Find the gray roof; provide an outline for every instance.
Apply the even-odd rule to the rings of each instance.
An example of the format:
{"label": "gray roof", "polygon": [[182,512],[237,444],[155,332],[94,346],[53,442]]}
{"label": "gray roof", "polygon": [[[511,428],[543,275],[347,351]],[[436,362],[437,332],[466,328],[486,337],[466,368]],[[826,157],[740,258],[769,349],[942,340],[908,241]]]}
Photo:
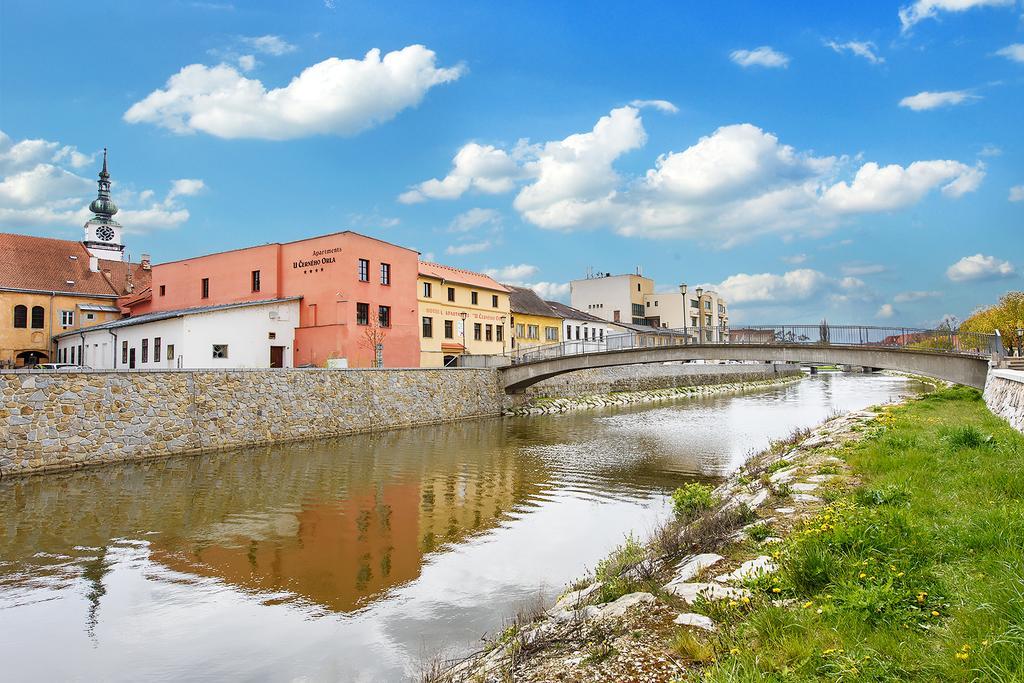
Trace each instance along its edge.
{"label": "gray roof", "polygon": [[558,316],[564,319],[580,320],[589,322],[604,323],[608,321],[557,301],[545,301],[546,304],[555,311]]}
{"label": "gray roof", "polygon": [[158,311],[121,319],[65,332],[54,336],[55,339],[67,336],[77,336],[84,332],[122,328],[147,323],[191,315],[231,309],[280,303],[300,300],[302,296],[286,298],[241,302],[209,306],[180,309],[169,311]]}
{"label": "gray roof", "polygon": [[555,311],[538,295],[531,289],[502,283],[502,286],[509,290],[511,312],[529,315],[534,315],[561,318],[561,316]]}

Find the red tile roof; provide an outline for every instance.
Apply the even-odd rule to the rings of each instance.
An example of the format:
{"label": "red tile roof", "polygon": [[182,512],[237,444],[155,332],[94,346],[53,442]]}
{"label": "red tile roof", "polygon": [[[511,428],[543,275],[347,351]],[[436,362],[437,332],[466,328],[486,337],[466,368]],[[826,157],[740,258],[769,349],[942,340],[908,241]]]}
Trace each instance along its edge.
{"label": "red tile roof", "polygon": [[419,261],[419,274],[444,280],[500,292],[507,292],[508,289],[489,276],[471,271],[435,263]]}
{"label": "red tile roof", "polygon": [[81,242],[7,233],[0,233],[0,288],[49,292],[53,291],[92,296],[114,297],[129,294],[129,272],[133,291],[139,292],[150,286],[151,272],[142,268],[140,264],[106,260],[98,260],[99,272],[90,271],[90,254]]}

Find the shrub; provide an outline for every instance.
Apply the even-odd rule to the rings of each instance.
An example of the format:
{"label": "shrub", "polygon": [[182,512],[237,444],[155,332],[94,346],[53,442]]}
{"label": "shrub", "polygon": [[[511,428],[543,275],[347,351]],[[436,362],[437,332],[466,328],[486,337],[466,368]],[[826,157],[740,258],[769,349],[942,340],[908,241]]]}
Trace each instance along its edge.
{"label": "shrub", "polygon": [[676,515],[682,518],[690,518],[701,512],[712,508],[717,502],[714,496],[712,487],[702,483],[691,482],[682,487],[676,489],[672,494],[673,508]]}
{"label": "shrub", "polygon": [[956,450],[971,448],[976,448],[990,444],[993,439],[991,434],[986,435],[972,425],[966,425],[948,428],[940,431],[940,437],[951,449]]}
{"label": "shrub", "polygon": [[762,522],[754,525],[747,530],[747,535],[754,541],[759,543],[763,541],[767,538],[772,535],[773,530],[770,524]]}
{"label": "shrub", "polygon": [[646,552],[644,546],[631,535],[626,538],[624,543],[616,548],[604,559],[598,562],[595,571],[595,578],[602,583],[599,593],[599,602],[609,602],[629,593],[635,592],[638,582],[638,569],[646,560]]}
{"label": "shrub", "polygon": [[905,485],[888,484],[880,487],[872,488],[865,488],[857,490],[856,495],[857,502],[862,505],[878,506],[881,505],[905,505],[910,500],[910,493]]}

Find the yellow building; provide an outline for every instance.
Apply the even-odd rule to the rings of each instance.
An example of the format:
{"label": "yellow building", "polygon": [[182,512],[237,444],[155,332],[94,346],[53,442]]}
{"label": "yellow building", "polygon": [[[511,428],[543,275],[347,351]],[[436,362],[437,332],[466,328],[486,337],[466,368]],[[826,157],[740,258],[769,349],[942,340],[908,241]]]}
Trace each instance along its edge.
{"label": "yellow building", "polygon": [[419,262],[418,301],[421,324],[421,367],[441,367],[455,364],[457,356],[464,354],[485,355],[499,355],[511,350],[510,329],[510,306],[508,289],[486,275],[433,263]]}
{"label": "yellow building", "polygon": [[76,347],[68,351],[68,358],[55,358],[51,339],[56,334],[86,327],[121,317],[117,299],[149,286],[149,265],[102,259],[95,257],[83,242],[53,239],[13,234],[0,234],[0,367],[24,367],[49,362],[60,362],[88,365],[90,349]]}
{"label": "yellow building", "polygon": [[546,302],[531,289],[509,285],[503,285],[510,291],[510,304],[512,316],[513,349],[516,354],[526,350],[541,346],[559,343],[561,339],[562,319]]}

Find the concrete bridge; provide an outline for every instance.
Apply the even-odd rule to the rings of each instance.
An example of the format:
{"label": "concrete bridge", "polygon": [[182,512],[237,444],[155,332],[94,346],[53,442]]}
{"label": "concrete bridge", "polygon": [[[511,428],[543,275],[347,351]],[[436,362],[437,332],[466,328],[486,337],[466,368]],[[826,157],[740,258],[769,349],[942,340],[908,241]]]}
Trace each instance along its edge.
{"label": "concrete bridge", "polygon": [[[501,369],[501,379],[506,393],[515,394],[538,382],[562,374],[584,369],[678,361],[707,360],[743,361],[849,365],[919,374],[983,390],[993,356],[1003,355],[997,335],[960,334],[947,330],[934,331],[905,328],[879,328],[838,326],[758,326],[719,331],[705,336],[701,331],[657,330],[610,336],[601,342],[566,342],[526,352],[514,363]],[[704,338],[716,340],[709,344]]]}

